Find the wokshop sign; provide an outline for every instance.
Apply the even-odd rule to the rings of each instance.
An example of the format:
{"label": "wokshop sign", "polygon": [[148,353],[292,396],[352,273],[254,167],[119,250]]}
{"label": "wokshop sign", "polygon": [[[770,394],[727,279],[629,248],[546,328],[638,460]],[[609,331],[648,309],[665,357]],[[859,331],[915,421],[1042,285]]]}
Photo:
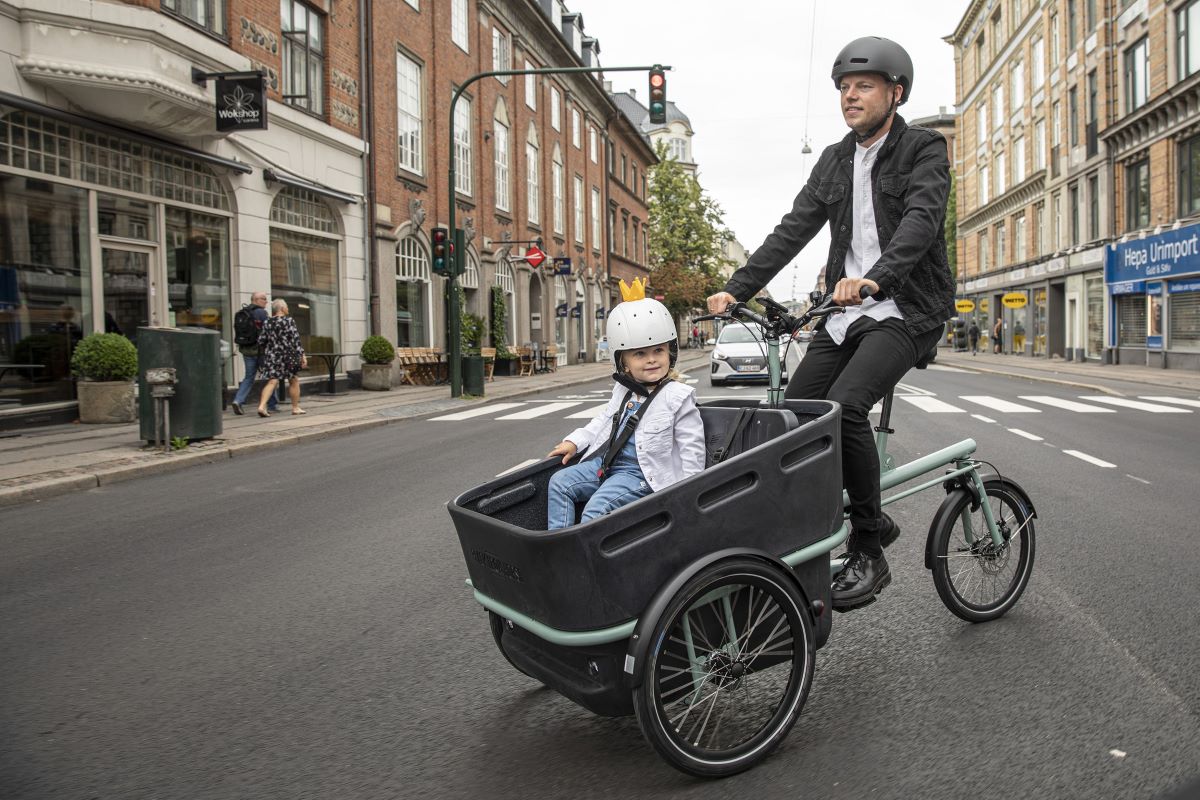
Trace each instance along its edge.
{"label": "wokshop sign", "polygon": [[1178,277],[1200,272],[1200,225],[1193,225],[1157,235],[1110,245],[1107,253],[1106,270],[1106,280],[1109,284]]}

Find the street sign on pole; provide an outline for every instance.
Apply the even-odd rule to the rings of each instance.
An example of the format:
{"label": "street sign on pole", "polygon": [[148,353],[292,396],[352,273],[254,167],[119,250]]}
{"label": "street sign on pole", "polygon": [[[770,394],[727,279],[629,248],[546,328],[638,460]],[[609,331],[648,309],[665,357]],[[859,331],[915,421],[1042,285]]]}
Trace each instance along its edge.
{"label": "street sign on pole", "polygon": [[546,254],[536,246],[531,246],[526,250],[525,259],[531,267],[536,268],[540,266],[547,258]]}

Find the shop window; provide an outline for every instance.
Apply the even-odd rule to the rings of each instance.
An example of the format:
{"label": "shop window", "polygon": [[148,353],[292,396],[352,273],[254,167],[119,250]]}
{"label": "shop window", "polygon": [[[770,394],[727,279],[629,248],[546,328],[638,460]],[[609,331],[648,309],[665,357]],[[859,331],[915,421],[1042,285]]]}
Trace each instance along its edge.
{"label": "shop window", "polygon": [[1098,276],[1086,278],[1085,284],[1086,306],[1086,335],[1087,357],[1093,359],[1100,359],[1104,349],[1103,327],[1104,323],[1104,287],[1102,277]]}
{"label": "shop window", "polygon": [[1169,295],[1168,311],[1169,317],[1169,331],[1168,346],[1173,350],[1200,351],[1200,290],[1182,292],[1174,292]]}
{"label": "shop window", "polygon": [[230,307],[229,220],[223,217],[190,210],[169,207],[165,209],[166,227],[166,260],[169,324],[175,326],[195,326],[217,331],[227,341],[233,341],[232,322]]}
{"label": "shop window", "polygon": [[270,236],[272,297],[285,299],[298,327],[305,350],[311,352],[337,352],[340,348],[339,237],[332,234],[337,225],[332,212],[320,197],[309,191],[289,187],[279,192],[272,206]]}
{"label": "shop window", "polygon": [[317,115],[324,114],[324,49],[323,18],[315,9],[297,0],[281,0],[283,98],[285,102]]}
{"label": "shop window", "polygon": [[430,285],[430,270],[427,250],[416,236],[408,236],[398,244],[396,252],[396,299],[397,347],[423,347],[429,345]]}
{"label": "shop window", "polygon": [[1145,347],[1147,331],[1147,306],[1144,293],[1135,295],[1121,295],[1116,297],[1117,341],[1119,346]]}

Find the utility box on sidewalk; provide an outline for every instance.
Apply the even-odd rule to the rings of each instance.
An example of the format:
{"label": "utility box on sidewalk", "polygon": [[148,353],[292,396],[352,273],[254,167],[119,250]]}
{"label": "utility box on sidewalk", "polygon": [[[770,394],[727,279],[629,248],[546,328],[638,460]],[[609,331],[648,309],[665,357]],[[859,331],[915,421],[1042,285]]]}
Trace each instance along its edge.
{"label": "utility box on sidewalk", "polygon": [[462,356],[461,361],[464,393],[473,396],[484,396],[484,359],[480,356]]}
{"label": "utility box on sidewalk", "polygon": [[146,370],[157,368],[173,368],[175,373],[174,395],[169,399],[170,436],[198,440],[220,435],[224,429],[221,408],[223,376],[219,332],[204,328],[192,327],[171,328],[159,327],[139,327],[138,332],[138,354],[140,439],[153,442],[156,437],[152,391],[146,382]]}

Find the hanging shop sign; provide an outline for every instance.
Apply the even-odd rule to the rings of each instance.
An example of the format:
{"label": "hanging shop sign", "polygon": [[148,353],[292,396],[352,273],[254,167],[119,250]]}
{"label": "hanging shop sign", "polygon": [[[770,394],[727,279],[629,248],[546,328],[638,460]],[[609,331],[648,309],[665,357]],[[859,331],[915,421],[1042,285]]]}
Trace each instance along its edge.
{"label": "hanging shop sign", "polygon": [[568,307],[566,303],[562,303],[557,305],[555,311],[555,316],[558,318],[566,318],[568,315]]}
{"label": "hanging shop sign", "polygon": [[575,319],[582,318],[582,311],[583,313],[582,303],[578,303],[571,308],[569,314],[570,318]]}
{"label": "hanging shop sign", "polygon": [[265,74],[254,71],[253,73],[228,73],[216,75],[216,130],[222,132],[267,129],[267,111]]}
{"label": "hanging shop sign", "polygon": [[553,271],[555,275],[571,275],[572,260],[568,257],[557,257],[553,259]]}
{"label": "hanging shop sign", "polygon": [[955,310],[961,313],[967,313],[973,311],[976,306],[974,302],[968,299],[958,299],[955,303]]}
{"label": "hanging shop sign", "polygon": [[1018,292],[1010,292],[1002,296],[1002,303],[1006,308],[1017,309],[1025,307],[1028,302],[1028,298],[1024,293]]}
{"label": "hanging shop sign", "polygon": [[595,318],[598,320],[605,319],[607,315],[607,309],[603,306],[597,306],[596,311]]}

